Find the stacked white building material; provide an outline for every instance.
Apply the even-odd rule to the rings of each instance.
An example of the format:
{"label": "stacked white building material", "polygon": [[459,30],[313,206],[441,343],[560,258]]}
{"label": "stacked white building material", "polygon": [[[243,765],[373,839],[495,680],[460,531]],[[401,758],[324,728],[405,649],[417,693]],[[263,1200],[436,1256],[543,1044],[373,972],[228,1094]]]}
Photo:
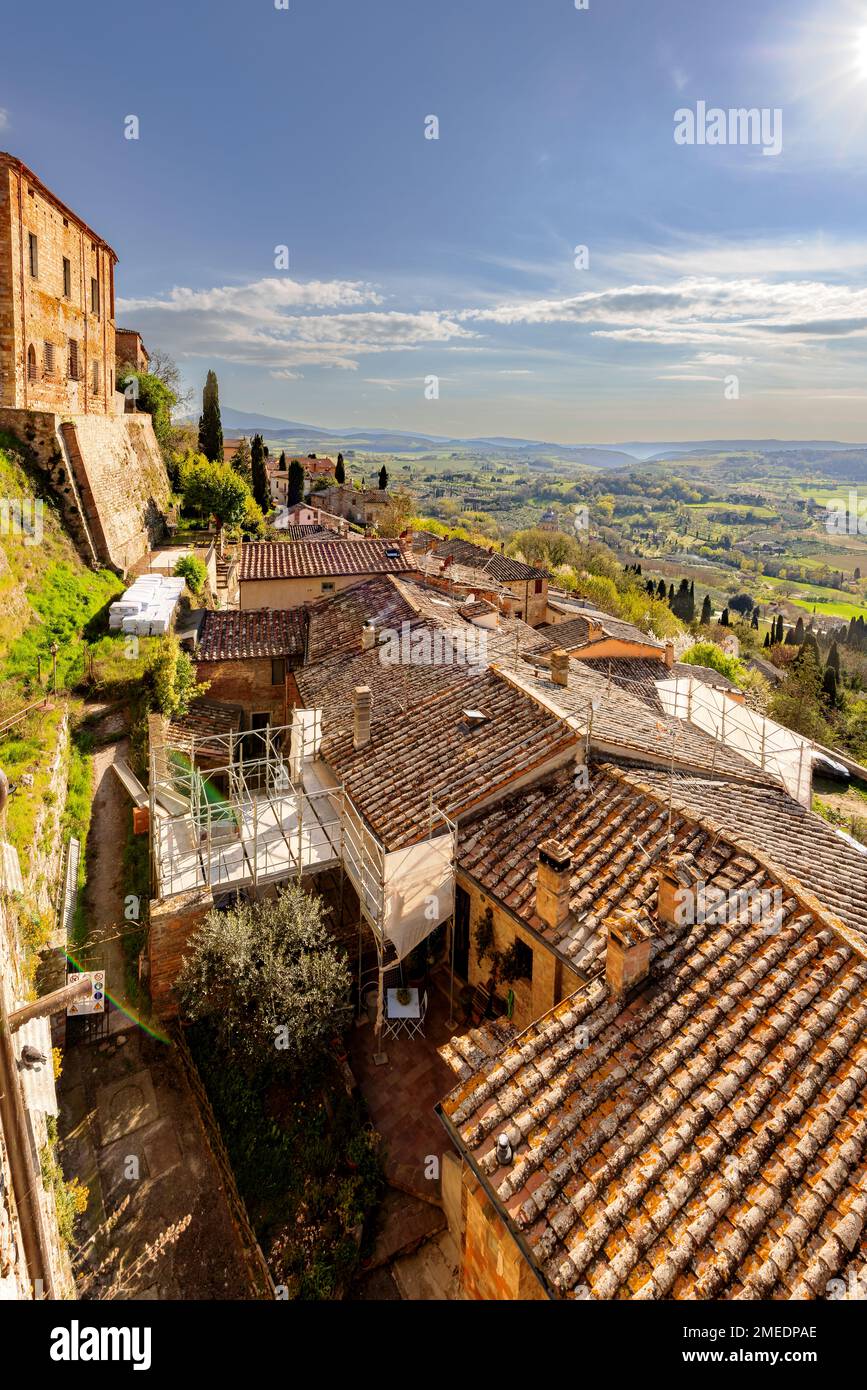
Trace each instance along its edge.
{"label": "stacked white building material", "polygon": [[142,636],[163,634],[170,630],[176,608],[184,588],[185,580],[181,577],[167,577],[158,575],[141,575],[124,594],[122,598],[113,603],[109,610],[109,626],[111,630]]}

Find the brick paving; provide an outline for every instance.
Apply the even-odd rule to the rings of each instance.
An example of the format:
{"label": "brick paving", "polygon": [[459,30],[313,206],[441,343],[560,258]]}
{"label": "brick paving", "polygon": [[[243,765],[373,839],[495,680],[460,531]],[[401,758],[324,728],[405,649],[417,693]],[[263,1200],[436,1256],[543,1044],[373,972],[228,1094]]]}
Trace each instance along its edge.
{"label": "brick paving", "polygon": [[354,1029],[350,1050],[350,1064],[362,1090],[374,1125],[384,1138],[386,1178],[391,1185],[429,1202],[439,1202],[438,1163],[436,1176],[425,1176],[431,1156],[441,1157],[451,1144],[433,1108],[454,1086],[454,1075],[436,1051],[461,1027],[449,1028],[448,977],[444,976],[444,993],[439,978],[428,985],[429,1006],[425,1024],[425,1037],[383,1039],[388,1062],[380,1067],[372,1061],[376,1035],[370,1022]]}

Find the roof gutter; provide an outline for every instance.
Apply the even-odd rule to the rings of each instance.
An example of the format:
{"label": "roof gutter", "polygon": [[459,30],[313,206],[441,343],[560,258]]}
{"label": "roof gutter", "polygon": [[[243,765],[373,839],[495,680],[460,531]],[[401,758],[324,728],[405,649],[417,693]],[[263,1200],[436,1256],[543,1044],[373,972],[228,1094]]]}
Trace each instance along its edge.
{"label": "roof gutter", "polygon": [[438,1102],[434,1107],[434,1111],[462,1159],[469,1167],[491,1201],[546,1297],[550,1300],[560,1300],[561,1296],[552,1289],[536,1262],[525,1239],[489,1182],[467,1150],[456,1131],[442,1110],[442,1103]]}

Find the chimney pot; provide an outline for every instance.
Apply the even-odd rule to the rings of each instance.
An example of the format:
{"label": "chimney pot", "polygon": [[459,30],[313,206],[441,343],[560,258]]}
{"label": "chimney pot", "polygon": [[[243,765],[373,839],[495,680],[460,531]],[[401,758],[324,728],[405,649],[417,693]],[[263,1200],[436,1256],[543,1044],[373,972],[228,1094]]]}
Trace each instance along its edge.
{"label": "chimney pot", "polygon": [[692,854],[682,854],[669,857],[660,864],[658,878],[657,914],[660,925],[671,926],[680,926],[694,921],[695,901],[690,913],[689,894],[694,894],[702,875]]}
{"label": "chimney pot", "polygon": [[562,687],[568,687],[569,663],[569,653],[563,649],[556,649],[551,652],[550,661],[551,680],[555,684]]}
{"label": "chimney pot", "polygon": [[623,999],[646,982],[649,974],[652,939],[650,930],[640,921],[635,913],[620,911],[609,917],[606,956],[606,981],[609,991],[614,998]]}
{"label": "chimney pot", "polygon": [[366,651],[371,649],[375,645],[376,637],[376,630],[373,622],[366,622],[362,629],[362,649]]}
{"label": "chimney pot", "polygon": [[664,662],[667,669],[672,669],[674,662],[674,645],[672,641],[668,640],[665,644],[664,655]]}
{"label": "chimney pot", "polygon": [[354,691],[353,703],[354,709],[354,725],[353,746],[357,750],[369,744],[371,735],[371,689],[367,686],[357,686]]}
{"label": "chimney pot", "polygon": [[558,840],[550,838],[539,844],[536,883],[536,913],[546,925],[557,928],[568,918],[570,910],[572,858],[570,851]]}

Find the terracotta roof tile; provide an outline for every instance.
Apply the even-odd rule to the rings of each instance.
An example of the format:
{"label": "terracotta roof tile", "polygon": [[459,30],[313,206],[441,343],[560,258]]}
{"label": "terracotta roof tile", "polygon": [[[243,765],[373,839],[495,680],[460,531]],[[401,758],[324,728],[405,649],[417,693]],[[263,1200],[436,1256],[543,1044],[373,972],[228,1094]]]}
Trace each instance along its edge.
{"label": "terracotta roof tile", "polygon": [[415,568],[415,561],[399,541],[390,540],[313,539],[302,546],[288,542],[246,542],[242,548],[239,578],[241,582],[263,579],[297,578],[327,576],[371,575],[379,573],[411,573]]}
{"label": "terracotta roof tile", "polygon": [[205,615],[196,654],[197,661],[221,661],[260,657],[303,657],[305,632],[305,609],[298,608],[289,610],[208,610]]}

